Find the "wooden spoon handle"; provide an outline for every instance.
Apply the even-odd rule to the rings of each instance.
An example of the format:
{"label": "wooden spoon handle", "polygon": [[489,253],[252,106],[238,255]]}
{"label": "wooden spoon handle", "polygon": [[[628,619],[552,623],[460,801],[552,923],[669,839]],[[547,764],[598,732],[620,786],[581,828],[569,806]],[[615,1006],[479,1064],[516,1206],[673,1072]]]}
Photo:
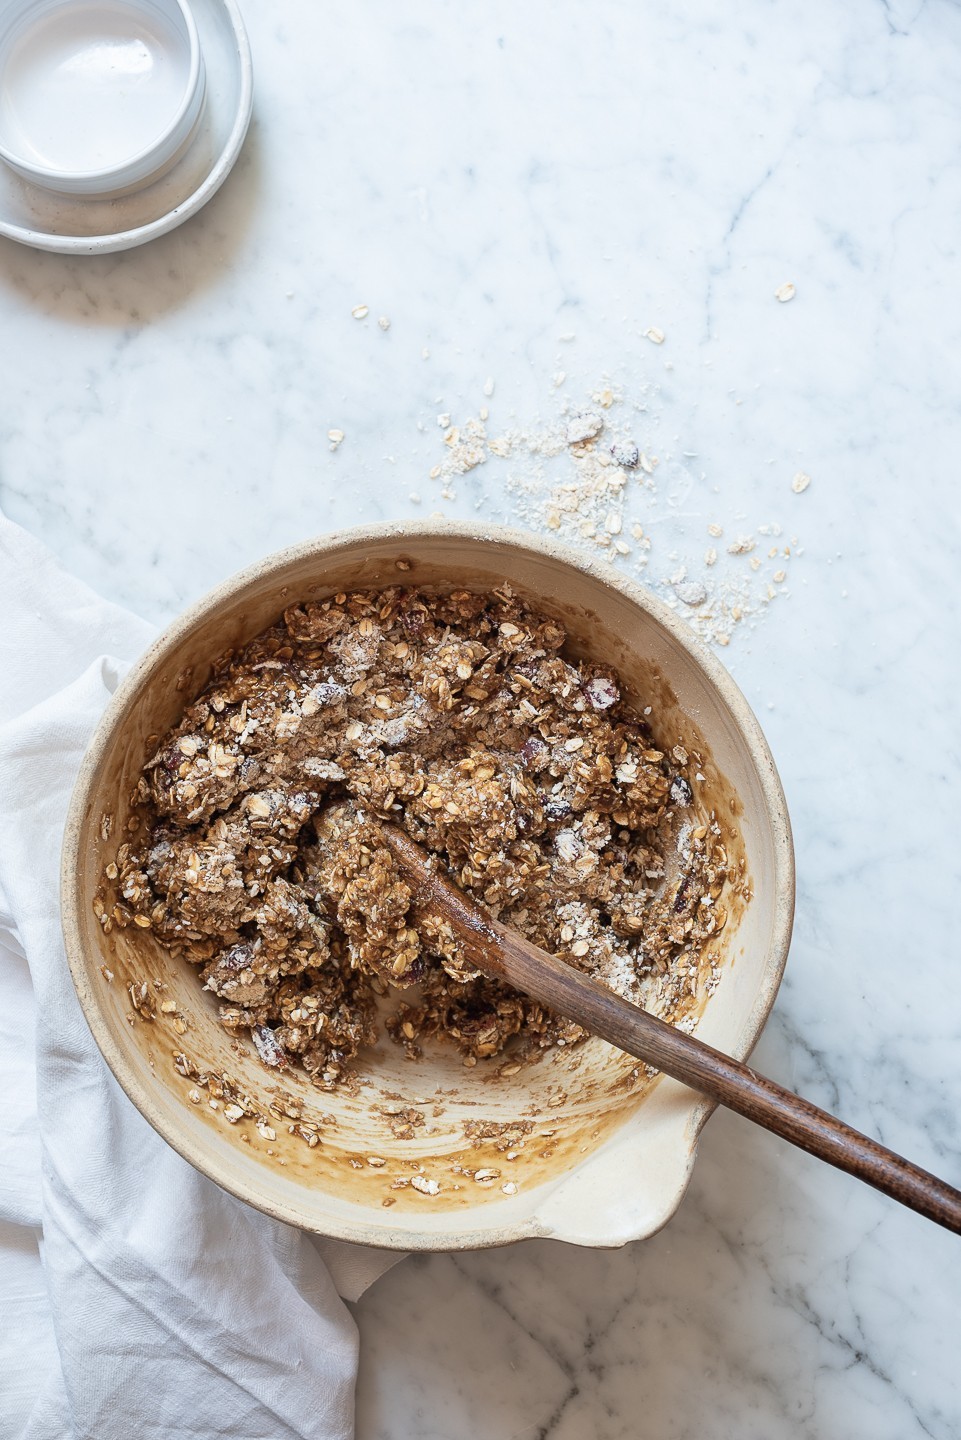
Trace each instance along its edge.
{"label": "wooden spoon handle", "polygon": [[488,976],[506,982],[612,1044],[834,1166],[849,1173],[955,1233],[961,1233],[961,1192],[736,1060],[651,1015],[494,920],[452,884],[437,861],[401,831],[384,826],[386,842],[414,881],[417,907],[442,915],[452,926],[468,962]]}

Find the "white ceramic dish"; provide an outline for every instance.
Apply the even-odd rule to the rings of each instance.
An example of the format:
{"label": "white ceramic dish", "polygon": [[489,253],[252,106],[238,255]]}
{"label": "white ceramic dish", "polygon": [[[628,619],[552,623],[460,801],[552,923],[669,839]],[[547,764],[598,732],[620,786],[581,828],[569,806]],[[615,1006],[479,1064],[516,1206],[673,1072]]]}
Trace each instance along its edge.
{"label": "white ceramic dish", "polygon": [[[375,527],[326,537],[273,556],[221,585],[161,635],[120,685],[94,736],[72,798],[64,843],[62,903],[67,957],[90,1027],[117,1079],[151,1124],[192,1164],[248,1203],[285,1221],[328,1236],[406,1250],[465,1249],[542,1236],[585,1245],[613,1246],[654,1233],[675,1212],[692,1171],[698,1134],[713,1105],[668,1078],[649,1084],[632,1059],[597,1040],[546,1055],[541,1063],[501,1079],[492,1067],[464,1068],[454,1047],[433,1044],[414,1062],[393,1045],[381,1042],[358,1059],[357,1087],[318,1093],[300,1071],[284,1071],[283,1085],[218,1024],[213,997],[202,991],[193,968],[160,949],[148,931],[132,927],[105,934],[94,913],[95,892],[128,827],[131,791],[156,740],[207,682],[214,657],[254,636],[289,604],[351,589],[416,584],[487,591],[505,582],[565,622],[573,649],[614,664],[637,701],[657,705],[656,739],[698,752],[704,777],[697,804],[723,821],[733,865],[744,864],[718,946],[719,981],[697,1021],[697,1035],[742,1060],[750,1052],[773,1003],[788,949],[794,900],[793,852],[783,793],[758,723],[727,672],[667,607],[602,564],[500,527],[438,524]],[[265,1115],[283,1088],[304,1119],[320,1125],[324,1141],[310,1149],[292,1123],[279,1118],[273,1138],[190,1100],[191,1080],[178,1073],[173,1057],[180,1051],[203,1070],[228,1071]],[[464,1127],[475,1122],[532,1125],[530,1139],[510,1163],[491,1140],[475,1145]],[[178,1011],[141,1022],[131,1012],[128,985],[152,993],[159,980]],[[443,1187],[431,1198],[392,1183],[418,1164]],[[421,1113],[424,1127],[399,1135],[390,1117],[410,1105]],[[457,1166],[500,1170],[497,1185],[472,1184]]]}
{"label": "white ceramic dish", "polygon": [[111,198],[143,188],[168,171],[190,144],[202,113],[205,95],[205,69],[195,22],[184,0],[0,0],[0,158],[30,183],[55,192],[88,198]]}
{"label": "white ceramic dish", "polygon": [[4,165],[0,165],[0,234],[34,248],[68,254],[108,253],[132,248],[169,232],[202,208],[223,183],[237,159],[246,135],[252,110],[252,65],[249,45],[241,14],[234,0],[191,0],[191,8],[206,69],[206,101],[192,142],[163,177],[135,193],[112,199],[93,199],[57,194],[27,181]]}

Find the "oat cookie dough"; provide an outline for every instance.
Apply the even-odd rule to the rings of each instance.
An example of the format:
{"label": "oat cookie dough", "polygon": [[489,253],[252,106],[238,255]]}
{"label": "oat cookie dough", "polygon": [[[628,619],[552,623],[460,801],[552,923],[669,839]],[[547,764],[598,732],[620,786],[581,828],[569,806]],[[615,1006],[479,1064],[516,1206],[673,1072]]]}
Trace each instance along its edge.
{"label": "oat cookie dough", "polygon": [[217,997],[222,1025],[253,1044],[268,1068],[299,1063],[322,1088],[336,1086],[361,1048],[376,1041],[380,1027],[415,1055],[426,1036],[453,1043],[469,1066],[507,1051],[516,1063],[582,1038],[580,1028],[466,967],[445,924],[420,911],[378,830],[386,818],[441,857],[455,881],[505,923],[636,1001],[659,976],[696,971],[700,950],[725,921],[719,898],[727,861],[717,827],[697,823],[685,751],[658,749],[646,718],[630,707],[613,670],[569,657],[561,623],[532,609],[505,587],[492,593],[439,593],[398,587],[297,605],[242,650],[219,659],[209,684],[145,766],[135,795],[142,828],[107,869],[116,904],[104,911],[105,923],[150,928],[162,944],[197,965],[201,983]]}

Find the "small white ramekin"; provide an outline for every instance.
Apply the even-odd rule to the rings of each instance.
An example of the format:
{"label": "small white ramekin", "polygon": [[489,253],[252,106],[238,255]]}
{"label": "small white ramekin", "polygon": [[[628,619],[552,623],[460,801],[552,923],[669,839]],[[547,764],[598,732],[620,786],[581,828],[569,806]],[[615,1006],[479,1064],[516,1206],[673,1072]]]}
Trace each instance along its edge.
{"label": "small white ramekin", "polygon": [[103,199],[126,194],[151,184],[173,166],[193,140],[207,98],[205,69],[196,25],[186,0],[0,0],[0,159],[31,183],[66,195]]}

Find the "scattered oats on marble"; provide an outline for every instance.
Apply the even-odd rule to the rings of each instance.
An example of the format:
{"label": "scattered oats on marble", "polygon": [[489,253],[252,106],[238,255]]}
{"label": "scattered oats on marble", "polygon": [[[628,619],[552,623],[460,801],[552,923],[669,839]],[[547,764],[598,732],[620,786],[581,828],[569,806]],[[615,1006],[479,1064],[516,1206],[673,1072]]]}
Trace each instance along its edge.
{"label": "scattered oats on marble", "polygon": [[352,308],[351,313],[353,318],[360,320],[366,318],[369,313],[369,306],[365,304],[361,304]]}
{"label": "scattered oats on marble", "polygon": [[[689,537],[686,555],[670,554],[671,567],[666,574],[654,574],[654,564],[665,564],[654,545],[655,536],[663,549],[665,492],[680,475],[677,457],[668,456],[669,475],[663,476],[662,459],[640,443],[639,429],[648,424],[646,403],[634,402],[635,418],[624,418],[629,406],[622,387],[605,380],[590,389],[588,405],[564,396],[554,417],[529,427],[513,426],[500,434],[488,435],[486,406],[477,418],[452,424],[449,412],[437,417],[445,437],[445,458],[431,468],[430,479],[440,481],[442,498],[455,498],[457,480],[481,463],[493,464],[500,473],[485,485],[487,499],[496,494],[499,478],[512,510],[504,518],[603,554],[608,563],[641,577],[673,607],[684,606],[685,619],[705,641],[725,647],[736,630],[755,625],[771,602],[787,592],[777,589],[764,562],[752,555],[746,575],[743,560],[756,547],[755,535],[741,535],[723,555],[712,545],[705,551]],[[711,539],[721,539],[725,526],[715,519],[706,526]],[[685,600],[677,585],[693,587],[684,593],[693,596],[704,590],[704,601]],[[757,534],[779,532],[777,526],[759,525]],[[641,523],[641,515],[654,517],[654,527]],[[632,546],[621,537],[628,530],[636,545]]]}
{"label": "scattered oats on marble", "polygon": [[566,438],[568,445],[577,445],[595,439],[604,426],[603,418],[595,413],[589,411],[574,415],[568,423],[566,430]]}
{"label": "scattered oats on marble", "polygon": [[335,428],[328,430],[327,435],[331,451],[335,451],[341,445],[345,438],[345,432]]}
{"label": "scattered oats on marble", "polygon": [[786,282],[777,288],[774,293],[775,298],[781,303],[785,303],[793,299],[796,293],[796,288],[794,284],[790,282]]}
{"label": "scattered oats on marble", "polygon": [[791,483],[791,487],[795,494],[800,494],[807,490],[811,483],[811,477],[807,474],[803,472],[797,472],[794,476]]}
{"label": "scattered oats on marble", "polygon": [[665,334],[660,328],[651,326],[644,333],[645,337],[655,344],[659,345],[663,343],[665,339]]}
{"label": "scattered oats on marble", "polygon": [[636,444],[631,440],[615,440],[610,447],[610,452],[615,464],[626,469],[632,469],[636,467],[640,458],[640,453]]}
{"label": "scattered oats on marble", "polygon": [[688,581],[679,583],[674,586],[675,592],[685,605],[693,607],[703,605],[707,599],[707,591],[705,585],[699,582]]}

